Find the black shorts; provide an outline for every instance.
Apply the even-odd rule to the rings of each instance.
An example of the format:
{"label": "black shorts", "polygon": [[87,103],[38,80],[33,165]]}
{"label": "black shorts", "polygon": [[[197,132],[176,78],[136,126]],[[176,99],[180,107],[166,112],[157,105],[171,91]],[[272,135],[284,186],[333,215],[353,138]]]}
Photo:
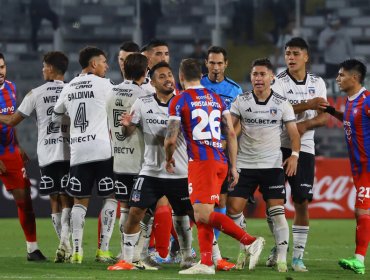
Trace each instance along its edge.
{"label": "black shorts", "polygon": [[220,194],[227,194],[228,192],[228,190],[230,183],[228,179],[228,176],[226,176],[226,177],[222,184]]}
{"label": "black shorts", "polygon": [[239,173],[239,180],[233,191],[229,191],[228,196],[231,197],[241,197],[247,199],[253,194],[259,185],[259,190],[262,194],[265,201],[272,199],[284,199],[284,204],[286,200],[286,193],[284,175],[284,170],[280,168],[272,168],[270,169],[241,169]]}
{"label": "black shorts", "polygon": [[[292,198],[294,202],[300,203],[306,200],[312,201],[313,196],[313,192],[312,190],[314,181],[315,163],[315,156],[312,154],[300,151],[299,155],[297,173],[295,176],[290,177],[286,177],[286,179],[289,183],[291,188],[291,192]],[[283,160],[291,156],[291,149],[281,148],[283,155]]]}
{"label": "black shorts", "polygon": [[40,167],[41,177],[39,185],[39,192],[41,196],[51,195],[54,194],[65,193],[65,189],[67,186],[69,178],[69,173],[70,165],[69,161],[62,161],[60,162],[55,162],[43,167]]}
{"label": "black shorts", "polygon": [[186,215],[192,210],[192,206],[190,201],[188,187],[188,178],[175,179],[159,178],[147,176],[138,176],[137,180],[131,193],[129,204],[130,207],[136,207],[144,209],[153,207],[161,197],[166,196],[171,204],[173,210],[176,215]]}
{"label": "black shorts", "polygon": [[92,190],[95,184],[97,185],[97,192],[98,196],[105,197],[110,196],[115,193],[114,183],[113,178],[113,158],[109,158],[111,159],[106,160],[91,162],[83,164],[75,165],[70,168],[70,177],[67,188],[66,192],[73,197],[84,198],[90,197],[92,193]]}
{"label": "black shorts", "polygon": [[119,174],[115,173],[114,174],[115,195],[115,196],[117,200],[124,202],[128,202],[134,185],[137,179],[138,175],[123,174]]}

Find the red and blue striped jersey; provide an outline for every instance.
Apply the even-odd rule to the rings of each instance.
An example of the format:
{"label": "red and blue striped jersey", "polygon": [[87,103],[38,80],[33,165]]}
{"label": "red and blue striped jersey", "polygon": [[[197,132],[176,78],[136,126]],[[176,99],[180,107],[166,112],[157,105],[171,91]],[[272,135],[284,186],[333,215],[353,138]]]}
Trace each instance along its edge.
{"label": "red and blue striped jersey", "polygon": [[187,150],[189,161],[215,160],[219,161],[226,162],[227,160],[222,147],[221,140],[221,119],[222,115],[230,112],[226,108],[225,104],[220,96],[208,90],[202,87],[188,89],[173,98],[169,106],[169,119],[175,119],[181,121],[182,132],[185,138],[187,145]]}
{"label": "red and blue striped jersey", "polygon": [[[9,81],[5,80],[4,84],[0,89],[0,113],[4,115],[10,115],[14,113],[16,109],[16,89],[15,84]],[[0,138],[0,155],[3,155],[8,152],[14,152],[15,148],[15,136],[14,129],[9,126],[4,124],[0,124],[0,129],[1,133]]]}
{"label": "red and blue striped jersey", "polygon": [[348,99],[345,108],[343,121],[347,144],[353,176],[356,177],[361,174],[370,173],[370,92],[364,88],[362,88],[361,93],[353,100]]}

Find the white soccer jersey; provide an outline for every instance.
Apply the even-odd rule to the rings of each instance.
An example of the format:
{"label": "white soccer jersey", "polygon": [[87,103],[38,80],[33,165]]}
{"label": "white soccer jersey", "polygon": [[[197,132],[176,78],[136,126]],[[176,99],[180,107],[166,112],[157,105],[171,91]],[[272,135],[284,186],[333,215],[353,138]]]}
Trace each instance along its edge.
{"label": "white soccer jersey", "polygon": [[73,79],[70,83],[65,86],[54,108],[53,119],[57,119],[56,115],[67,113],[70,117],[71,122],[70,129],[71,166],[84,163],[108,159],[112,156],[111,144],[106,109],[106,102],[113,86],[109,80],[104,78],[99,77],[93,74],[81,74]]}
{"label": "white soccer jersey", "polygon": [[38,132],[38,136],[37,151],[39,166],[42,167],[46,166],[54,162],[63,161],[67,161],[70,159],[69,140],[69,119],[67,116],[63,116],[61,124],[55,124],[51,121],[53,109],[65,84],[63,81],[56,80],[54,81],[49,81],[38,87],[30,91],[24,98],[17,111],[24,117],[29,117],[35,109]]}
{"label": "white soccer jersey", "polygon": [[144,150],[144,143],[142,131],[137,128],[132,135],[128,137],[124,137],[122,133],[122,127],[120,124],[120,117],[123,112],[129,112],[135,100],[140,97],[147,95],[147,93],[138,85],[132,81],[126,80],[113,88],[107,103],[107,111],[113,146],[114,163],[114,167],[113,169],[115,173],[124,174],[138,174],[142,166]]}
{"label": "white soccer jersey", "polygon": [[[297,81],[285,70],[276,76],[272,88],[274,91],[287,98],[292,105],[295,105],[317,97],[327,98],[327,92],[325,84],[322,78],[310,73],[307,73],[303,81]],[[307,130],[301,137],[301,151],[313,154],[315,154],[314,130]],[[307,110],[296,115],[297,123],[313,118],[318,115],[316,110]],[[287,148],[291,148],[290,144],[290,140],[286,131],[284,129],[281,137],[282,147]]]}
{"label": "white soccer jersey", "polygon": [[281,145],[280,140],[280,136],[283,124],[291,121],[295,121],[294,111],[287,99],[273,92],[265,102],[259,102],[254,94],[250,92],[247,92],[237,96],[230,109],[231,114],[240,119],[241,123],[241,135],[238,142],[237,168],[254,169],[277,168],[282,168],[282,154],[280,150]]}
{"label": "white soccer jersey", "polygon": [[148,94],[152,94],[156,92],[154,87],[151,85],[150,81],[151,81],[150,77],[146,77],[146,79],[145,80],[141,86],[142,89]]}
{"label": "white soccer jersey", "polygon": [[163,104],[157,99],[155,94],[151,94],[137,99],[130,110],[135,113],[134,114],[132,122],[140,126],[143,132],[145,145],[144,158],[143,166],[140,172],[140,175],[144,175],[162,178],[187,178],[188,170],[187,165],[188,159],[185,140],[181,132],[178,138],[175,152],[173,156],[176,165],[175,170],[175,174],[168,173],[165,168],[165,159],[164,140],[166,135],[168,122],[168,104]]}

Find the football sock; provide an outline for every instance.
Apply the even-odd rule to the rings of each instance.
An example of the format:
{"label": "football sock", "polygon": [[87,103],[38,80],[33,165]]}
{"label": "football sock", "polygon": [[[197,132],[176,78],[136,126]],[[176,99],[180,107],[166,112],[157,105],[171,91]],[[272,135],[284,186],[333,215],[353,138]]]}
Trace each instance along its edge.
{"label": "football sock", "polygon": [[73,249],[73,253],[82,253],[82,242],[84,226],[87,209],[86,207],[80,204],[75,204],[72,209],[71,212],[71,221],[72,233]]}
{"label": "football sock", "polygon": [[38,249],[38,243],[36,242],[30,242],[26,241],[27,251],[27,253],[31,253]]}
{"label": "football sock", "polygon": [[213,265],[212,256],[212,246],[214,235],[213,228],[209,225],[199,222],[197,223],[198,235],[198,239],[199,247],[201,258],[201,263],[205,265],[209,266]]}
{"label": "football sock", "polygon": [[[228,215],[234,222],[237,225],[242,229],[245,231],[246,231],[246,225],[245,218],[243,214],[243,212],[241,212],[241,213],[233,215],[229,214]],[[240,249],[243,250],[244,250],[244,245],[242,244],[240,244]]]}
{"label": "football sock", "polygon": [[140,230],[139,232],[132,234],[125,234],[124,232],[124,253],[123,251],[125,261],[131,263],[133,262],[134,251],[135,245],[136,244],[138,240],[140,235]]}
{"label": "football sock", "polygon": [[18,212],[18,217],[26,239],[26,241],[31,242],[36,242],[36,227],[35,216],[32,205],[32,201],[30,197],[31,196],[27,197],[23,200],[16,200],[15,202],[17,206]]}
{"label": "football sock", "polygon": [[[214,210],[215,212],[223,214],[226,214],[226,207],[221,208],[217,207],[215,207]],[[217,240],[218,240],[220,233],[221,232],[217,229],[214,229],[214,233]]]}
{"label": "football sock", "polygon": [[109,249],[109,244],[112,234],[113,231],[116,218],[117,204],[117,200],[110,198],[103,200],[103,206],[101,212],[101,229],[100,244],[99,248],[103,251],[108,251]]}
{"label": "football sock", "polygon": [[190,225],[190,220],[188,216],[179,216],[175,215],[172,217],[173,221],[173,225],[177,233],[181,254],[183,258],[190,257],[191,257],[192,232]]}
{"label": "football sock", "polygon": [[140,223],[141,231],[140,240],[139,238],[138,252],[140,253],[140,257],[143,259],[147,257],[149,252],[148,251],[153,225],[154,218],[150,214],[146,214],[143,219]]}
{"label": "football sock", "polygon": [[61,243],[67,245],[67,246],[70,245],[69,239],[70,235],[70,224],[71,212],[71,208],[64,208],[63,210],[62,208],[61,221],[61,238],[60,236]]}
{"label": "football sock", "polygon": [[309,230],[309,226],[303,226],[294,225],[292,226],[293,242],[293,258],[298,258],[303,259],[304,252],[307,241]]}
{"label": "football sock", "polygon": [[156,209],[154,217],[155,233],[154,231],[155,237],[155,244],[156,250],[162,258],[166,258],[168,254],[169,250],[169,245],[171,232],[172,222],[172,216],[171,209],[170,207],[165,205],[166,206],[161,206]]}
{"label": "football sock", "polygon": [[60,240],[61,236],[61,214],[60,212],[58,213],[53,213],[51,214],[52,222],[54,228],[59,240]]}
{"label": "football sock", "polygon": [[220,230],[226,234],[232,237],[237,240],[244,245],[249,245],[253,243],[256,239],[256,238],[250,235],[234,223],[232,219],[225,215],[216,212],[212,212],[209,217],[209,221],[208,223],[211,227],[216,228]]}
{"label": "football sock", "polygon": [[357,218],[356,237],[356,247],[355,254],[358,255],[365,257],[370,239],[370,215],[361,215]]}
{"label": "football sock", "polygon": [[124,225],[127,219],[129,212],[129,208],[127,208],[121,207],[120,210],[119,227],[119,229],[121,233],[121,253],[123,253],[124,236],[123,235],[124,229]]}
{"label": "football sock", "polygon": [[271,217],[269,216],[268,209],[266,209],[266,220],[271,233],[273,234],[274,233],[273,224]]}
{"label": "football sock", "polygon": [[221,253],[219,247],[217,239],[216,239],[214,235],[212,246],[212,257],[213,261],[217,266],[217,261],[222,259]]}
{"label": "football sock", "polygon": [[101,211],[98,216],[98,240],[97,238],[98,247],[97,245],[98,249],[100,249],[100,245],[101,245],[100,241],[101,233]]}
{"label": "football sock", "polygon": [[277,261],[280,262],[286,262],[287,253],[289,241],[289,228],[285,215],[285,211],[283,206],[273,206],[268,209],[269,215],[273,223],[274,235],[275,241],[277,248],[277,257],[278,255]]}

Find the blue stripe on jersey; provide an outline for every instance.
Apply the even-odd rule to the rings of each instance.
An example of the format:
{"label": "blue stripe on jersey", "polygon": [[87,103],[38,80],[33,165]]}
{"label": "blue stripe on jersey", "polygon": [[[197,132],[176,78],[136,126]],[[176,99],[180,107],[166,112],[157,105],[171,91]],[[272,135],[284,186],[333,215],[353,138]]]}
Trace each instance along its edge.
{"label": "blue stripe on jersey", "polygon": [[[362,167],[360,163],[360,155],[358,137],[357,131],[355,128],[355,118],[354,114],[350,114],[351,132],[352,143],[351,148],[352,149],[354,158],[352,162],[351,160],[352,169],[352,171],[354,167],[357,168],[358,168],[358,173],[361,173],[362,171]],[[358,107],[358,103],[360,99],[361,98],[357,98],[357,99],[353,101],[352,109],[349,113],[353,112],[354,108],[356,108]]]}

